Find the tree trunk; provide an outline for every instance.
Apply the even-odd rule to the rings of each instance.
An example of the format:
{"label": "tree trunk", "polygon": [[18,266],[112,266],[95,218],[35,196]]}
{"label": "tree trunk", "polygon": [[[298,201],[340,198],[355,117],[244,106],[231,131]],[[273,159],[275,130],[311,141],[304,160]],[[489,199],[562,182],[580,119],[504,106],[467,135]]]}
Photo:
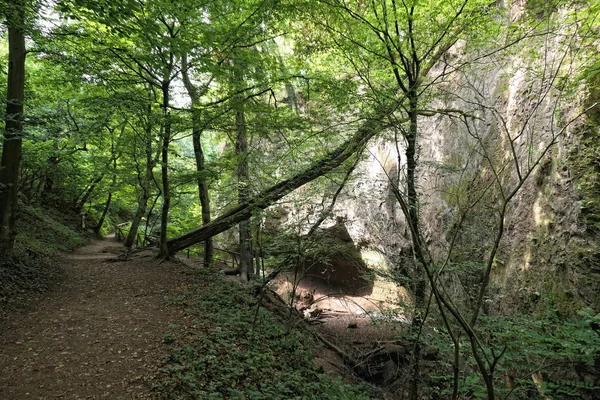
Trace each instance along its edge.
{"label": "tree trunk", "polygon": [[[413,227],[413,245],[416,246],[416,241],[420,241],[419,209],[418,196],[416,188],[416,175],[417,163],[416,156],[417,152],[416,147],[416,143],[418,135],[418,94],[415,89],[411,89],[408,94],[409,108],[408,112],[409,122],[409,128],[406,134],[406,138],[407,146],[406,150],[407,176],[407,200],[409,211],[408,217]],[[423,307],[425,300],[426,279],[420,268],[416,267],[416,271],[415,296],[417,308]]]}
{"label": "tree trunk", "polygon": [[107,213],[111,203],[112,197],[112,190],[108,195],[103,211],[99,220],[96,227],[94,228],[94,232],[98,235],[100,235]]}
{"label": "tree trunk", "polygon": [[169,102],[169,82],[167,81],[162,84],[163,102],[163,131],[161,155],[162,155],[161,166],[163,193],[163,201],[161,215],[160,246],[158,257],[169,259],[169,254],[167,244],[167,234],[168,216],[170,205],[170,191],[168,173],[168,155],[171,132],[171,123],[169,110],[168,106]]}
{"label": "tree trunk", "polygon": [[143,190],[139,200],[138,206],[130,227],[127,237],[123,246],[130,250],[133,246],[136,241],[136,239],[142,219],[146,211],[149,196],[147,196],[147,191]]}
{"label": "tree trunk", "polygon": [[[192,136],[194,152],[196,164],[196,169],[198,174],[197,181],[199,196],[202,212],[202,224],[205,225],[211,221],[210,200],[205,165],[205,159],[201,141],[202,128],[201,127],[201,111],[196,108],[200,100],[200,94],[189,78],[188,69],[187,58],[184,54],[182,58],[182,78],[191,101],[192,109]],[[209,238],[204,241],[204,265],[208,267],[212,266],[214,262],[214,250],[212,238]]]}
{"label": "tree trunk", "polygon": [[[417,162],[416,158],[417,154],[416,143],[418,135],[418,95],[417,90],[414,86],[409,89],[407,96],[409,104],[408,114],[409,120],[409,128],[405,135],[407,144],[405,153],[407,166],[407,195],[408,215],[406,215],[412,228],[410,231],[413,243],[414,252],[418,246],[420,248],[421,238],[419,220],[419,209],[418,196],[416,188],[416,174]],[[419,335],[417,334],[421,328],[423,321],[421,317],[421,311],[425,303],[426,278],[421,266],[416,265],[414,270],[415,276],[415,283],[414,287],[416,310],[412,323],[412,329],[416,336],[412,357],[412,367],[408,400],[417,400],[420,381],[420,359],[421,347]]]}
{"label": "tree trunk", "polygon": [[[194,109],[193,113],[194,125],[192,133],[194,150],[196,162],[196,167],[198,174],[197,182],[198,184],[199,198],[201,205],[202,221],[203,225],[207,224],[211,221],[210,200],[205,166],[205,162],[203,150],[201,143],[201,132],[199,128],[199,110]],[[204,265],[208,267],[212,266],[214,262],[214,248],[212,238],[209,238],[204,241]]]}
{"label": "tree trunk", "polygon": [[10,8],[7,17],[9,48],[9,58],[6,113],[4,138],[0,168],[0,254],[9,258],[13,257],[13,249],[16,232],[15,222],[16,218],[18,179],[22,152],[23,109],[24,97],[25,65],[26,51],[24,33],[24,6],[22,1],[16,0]]}
{"label": "tree trunk", "polygon": [[267,189],[245,202],[236,206],[200,228],[168,241],[168,250],[171,255],[192,245],[205,240],[229,229],[236,224],[251,217],[254,211],[267,208],[286,195],[305,184],[317,178],[339,166],[350,157],[365,146],[370,139],[382,130],[386,117],[396,110],[396,103],[382,105],[373,116],[367,119],[352,137],[305,170]]}
{"label": "tree trunk", "polygon": [[114,140],[111,144],[111,153],[113,156],[113,171],[112,182],[105,206],[95,229],[94,230],[97,235],[100,235],[101,231],[103,225],[108,211],[112,200],[112,194],[116,187],[117,177],[117,158],[115,155],[115,151]]}
{"label": "tree trunk", "polygon": [[153,159],[152,144],[152,126],[150,122],[151,112],[151,105],[147,105],[147,109],[148,121],[145,130],[144,144],[145,152],[145,174],[143,178],[139,178],[140,180],[141,192],[138,206],[124,245],[127,249],[131,249],[136,239],[141,221],[145,214],[150,196],[150,188],[153,175],[153,169],[155,164]]}
{"label": "tree trunk", "polygon": [[[236,115],[236,141],[235,145],[237,161],[238,199],[238,204],[245,204],[249,199],[249,174],[248,161],[247,128],[245,114],[244,99],[240,96],[235,96],[232,100],[233,105]],[[251,246],[252,242],[251,228],[249,219],[245,219],[239,223],[238,227],[239,233],[240,259],[240,276],[243,281],[248,281],[252,276],[254,272],[253,259]],[[234,87],[238,88],[243,87],[243,77],[238,65],[234,73]]]}

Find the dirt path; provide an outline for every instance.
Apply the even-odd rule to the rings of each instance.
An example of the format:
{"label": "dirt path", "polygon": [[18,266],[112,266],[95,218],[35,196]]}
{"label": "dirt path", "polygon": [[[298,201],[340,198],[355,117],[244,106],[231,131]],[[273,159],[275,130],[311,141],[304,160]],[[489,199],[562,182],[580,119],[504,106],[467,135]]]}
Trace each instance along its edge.
{"label": "dirt path", "polygon": [[60,263],[64,271],[64,279],[32,312],[11,315],[0,325],[0,399],[144,399],[151,398],[151,380],[166,351],[167,345],[163,344],[164,335],[172,323],[182,324],[182,311],[172,307],[166,308],[163,303],[166,297],[174,296],[188,285],[189,277],[184,275],[179,267],[170,263],[161,263],[150,254],[127,262],[114,262],[115,254],[122,246],[112,241],[92,241],[90,244],[63,258]]}

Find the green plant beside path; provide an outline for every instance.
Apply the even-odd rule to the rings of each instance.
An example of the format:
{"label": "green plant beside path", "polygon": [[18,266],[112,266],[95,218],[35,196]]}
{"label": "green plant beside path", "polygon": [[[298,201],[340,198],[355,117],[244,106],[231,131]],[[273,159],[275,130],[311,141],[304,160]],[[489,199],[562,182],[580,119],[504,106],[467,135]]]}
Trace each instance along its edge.
{"label": "green plant beside path", "polygon": [[177,327],[165,335],[165,341],[172,342],[175,347],[160,375],[157,391],[168,399],[194,398],[203,399],[252,399],[256,400],[325,399],[346,399],[359,400],[371,398],[364,387],[345,384],[324,373],[314,365],[311,350],[316,345],[309,337],[295,330],[289,330],[268,311],[261,307],[255,320],[257,299],[251,295],[251,286],[242,287],[218,276],[215,272],[203,272],[202,281],[211,281],[211,286],[169,301],[174,306],[185,307],[186,316],[194,319],[193,327],[182,333]]}

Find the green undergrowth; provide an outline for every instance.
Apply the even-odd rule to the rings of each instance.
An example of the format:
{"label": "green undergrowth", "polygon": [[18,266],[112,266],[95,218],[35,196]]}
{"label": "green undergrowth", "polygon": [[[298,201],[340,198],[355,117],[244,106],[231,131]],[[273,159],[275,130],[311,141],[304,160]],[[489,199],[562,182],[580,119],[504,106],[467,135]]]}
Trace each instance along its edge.
{"label": "green undergrowth", "polygon": [[196,289],[195,293],[169,300],[170,305],[183,307],[193,322],[191,327],[185,329],[175,326],[165,334],[164,343],[172,343],[173,349],[160,373],[156,390],[164,399],[260,399],[279,400],[302,399],[368,399],[369,395],[363,387],[345,384],[324,373],[314,365],[310,350],[317,345],[305,334],[293,329],[289,329],[270,312],[261,307],[257,307],[258,300],[250,294],[251,288],[227,281],[214,273],[203,272],[202,280],[212,282]]}
{"label": "green undergrowth", "polygon": [[[497,398],[517,400],[534,399],[571,399],[594,400],[600,392],[600,314],[591,309],[581,309],[570,319],[561,319],[555,310],[543,315],[536,314],[501,316],[480,316],[477,328],[479,340],[486,345],[485,357],[491,359],[495,356],[499,356],[499,360],[495,367],[494,381]],[[443,331],[439,330],[436,335],[425,335],[425,343],[439,351],[439,357],[427,378],[427,398],[436,399],[450,399],[452,392],[452,371],[454,355],[454,348],[450,339]],[[471,354],[470,344],[463,334],[460,345],[461,364],[466,366],[459,379],[461,399],[487,399],[485,384],[477,370],[477,365]],[[532,377],[536,373],[539,379],[536,383]]]}
{"label": "green undergrowth", "polygon": [[59,275],[59,270],[52,258],[62,252],[67,252],[86,243],[87,239],[69,224],[69,216],[64,215],[57,211],[38,208],[30,206],[21,206],[17,220],[17,234],[14,250],[15,260],[0,260],[0,314],[7,309],[18,308],[49,288],[55,282]]}
{"label": "green undergrowth", "polygon": [[53,209],[47,209],[30,206],[22,208],[18,222],[18,235],[16,239],[16,246],[22,250],[42,256],[54,256],[63,252],[69,252],[87,243],[86,237],[80,232],[78,232],[73,220],[72,216],[63,214]]}

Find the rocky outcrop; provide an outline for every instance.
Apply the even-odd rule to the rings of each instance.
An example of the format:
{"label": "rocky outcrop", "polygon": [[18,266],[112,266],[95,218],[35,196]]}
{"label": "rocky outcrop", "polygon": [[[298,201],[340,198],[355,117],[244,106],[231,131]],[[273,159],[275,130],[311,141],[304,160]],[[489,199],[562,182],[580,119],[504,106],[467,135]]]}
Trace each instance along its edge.
{"label": "rocky outcrop", "polygon": [[[499,207],[503,196],[518,188],[504,215],[505,231],[493,262],[492,279],[485,305],[487,311],[506,312],[517,308],[527,312],[538,307],[552,307],[566,314],[585,306],[600,307],[600,240],[596,230],[581,211],[594,194],[581,192],[581,174],[573,173],[577,166],[577,150],[596,125],[588,123],[594,112],[578,117],[579,113],[593,102],[585,100],[594,92],[581,84],[575,94],[564,91],[566,84],[576,85],[578,60],[570,58],[565,40],[574,34],[566,25],[558,34],[522,43],[521,51],[503,54],[463,70],[439,85],[439,95],[427,108],[458,110],[454,115],[440,113],[420,118],[419,192],[424,236],[434,258],[443,262],[450,252],[446,282],[451,293],[469,303],[477,291],[477,285],[500,224]],[[346,218],[348,231],[356,244],[386,256],[395,271],[410,275],[412,258],[405,220],[390,190],[392,184],[403,186],[404,152],[402,140],[380,139],[370,145],[362,162],[357,167],[353,184],[345,190],[336,205],[335,214]],[[522,56],[536,51],[545,52],[544,58]]]}
{"label": "rocky outcrop", "polygon": [[[523,40],[506,52],[499,52],[445,75],[445,70],[454,68],[451,64],[441,64],[431,72],[441,76],[425,108],[450,112],[431,112],[419,118],[418,186],[423,235],[432,257],[441,264],[448,260],[443,278],[450,293],[468,307],[475,297],[502,219],[504,231],[492,264],[491,282],[484,306],[489,312],[528,311],[540,307],[550,307],[566,314],[585,306],[600,307],[600,235],[594,219],[600,209],[596,182],[600,182],[600,171],[597,167],[597,145],[590,137],[598,137],[597,111],[580,112],[595,103],[591,82],[579,83],[578,68],[585,68],[570,47],[578,39],[571,24],[564,24],[548,35],[539,35]],[[406,221],[392,193],[392,185],[404,186],[405,165],[404,144],[400,133],[390,133],[370,142],[347,185],[337,200],[332,218],[325,221],[325,226],[335,226],[335,218],[343,217],[349,238],[357,250],[370,252],[385,260],[386,267],[380,273],[410,288],[411,278],[416,275]],[[296,212],[282,211],[281,225],[316,219],[320,199]],[[446,58],[457,65],[469,58],[477,58],[467,44],[458,44]],[[321,265],[318,275],[328,276],[329,281],[342,281],[341,272],[356,276],[349,268],[329,269]],[[502,201],[517,188],[501,219]],[[304,200],[309,197],[310,188],[302,188],[295,196]],[[525,1],[514,5],[514,18],[522,14]],[[559,22],[563,15],[557,14],[554,19]]]}

